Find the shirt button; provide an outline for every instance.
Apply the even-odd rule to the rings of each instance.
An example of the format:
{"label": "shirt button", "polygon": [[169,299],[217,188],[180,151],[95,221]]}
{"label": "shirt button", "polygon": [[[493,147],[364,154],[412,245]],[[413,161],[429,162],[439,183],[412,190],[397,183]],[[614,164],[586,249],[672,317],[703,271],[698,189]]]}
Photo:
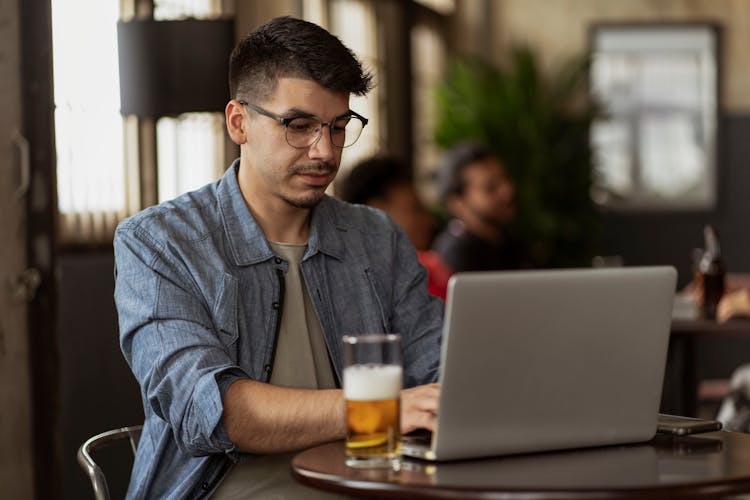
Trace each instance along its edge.
{"label": "shirt button", "polygon": [[267,364],[264,366],[264,370],[266,374],[267,374],[271,372],[271,365]]}
{"label": "shirt button", "polygon": [[274,261],[276,264],[280,264],[282,263],[282,259],[281,259],[278,257],[277,256],[274,260]]}
{"label": "shirt button", "polygon": [[202,489],[204,490],[208,490],[209,487],[209,483],[207,482],[203,482],[201,486]]}
{"label": "shirt button", "polygon": [[273,309],[279,309],[280,307],[280,306],[279,302],[274,302],[272,305]]}

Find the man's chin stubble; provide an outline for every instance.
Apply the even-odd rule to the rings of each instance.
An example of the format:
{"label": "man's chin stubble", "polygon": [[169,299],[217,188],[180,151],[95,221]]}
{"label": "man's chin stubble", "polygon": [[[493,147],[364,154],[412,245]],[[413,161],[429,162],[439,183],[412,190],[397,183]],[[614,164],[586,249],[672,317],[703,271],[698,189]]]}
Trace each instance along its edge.
{"label": "man's chin stubble", "polygon": [[321,187],[320,193],[317,192],[311,195],[298,198],[294,199],[288,197],[282,196],[283,201],[292,206],[296,208],[305,209],[311,209],[316,207],[320,203],[323,198],[325,193],[325,189]]}

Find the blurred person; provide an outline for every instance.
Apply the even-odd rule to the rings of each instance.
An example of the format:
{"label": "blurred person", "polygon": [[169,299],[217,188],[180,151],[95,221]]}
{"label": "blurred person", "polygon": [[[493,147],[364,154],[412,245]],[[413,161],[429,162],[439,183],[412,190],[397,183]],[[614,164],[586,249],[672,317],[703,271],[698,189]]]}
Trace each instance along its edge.
{"label": "blurred person", "polygon": [[444,153],[438,174],[441,200],[452,218],[436,239],[432,247],[455,272],[468,271],[507,270],[532,267],[526,247],[511,233],[510,226],[516,217],[515,188],[503,165],[488,147],[474,142],[466,142],[458,145]]}
{"label": "blurred person", "polygon": [[[723,323],[735,318],[740,319],[750,319],[750,274],[744,273],[727,273],[726,278],[725,290],[718,303],[716,315],[716,321]],[[690,305],[690,309],[686,315],[686,319],[694,319],[702,316],[703,304],[703,293],[700,278],[696,278],[689,283],[675,296]]]}
{"label": "blurred person", "polygon": [[428,292],[445,300],[448,280],[452,272],[438,254],[430,250],[435,228],[434,221],[420,199],[415,186],[411,173],[403,163],[393,156],[381,155],[363,160],[352,168],[348,174],[335,183],[335,194],[343,200],[355,204],[367,205],[384,211],[390,218],[404,230],[416,249],[418,260],[428,270]]}

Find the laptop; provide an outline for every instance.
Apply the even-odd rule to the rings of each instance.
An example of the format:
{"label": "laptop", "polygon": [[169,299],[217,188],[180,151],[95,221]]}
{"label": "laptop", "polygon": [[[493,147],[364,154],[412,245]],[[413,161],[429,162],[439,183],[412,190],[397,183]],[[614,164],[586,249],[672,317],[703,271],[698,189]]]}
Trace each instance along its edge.
{"label": "laptop", "polygon": [[439,380],[441,385],[440,404],[436,430],[425,443],[419,436],[404,436],[402,453],[406,456],[439,461],[650,441],[656,433],[677,274],[670,266],[456,273],[448,284]]}

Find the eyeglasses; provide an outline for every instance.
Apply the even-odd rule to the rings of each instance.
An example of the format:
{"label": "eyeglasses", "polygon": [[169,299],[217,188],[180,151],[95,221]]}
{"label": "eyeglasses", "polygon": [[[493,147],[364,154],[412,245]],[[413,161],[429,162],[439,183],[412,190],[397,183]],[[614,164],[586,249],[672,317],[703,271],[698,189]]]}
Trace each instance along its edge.
{"label": "eyeglasses", "polygon": [[284,126],[286,131],[286,141],[292,147],[301,149],[309,147],[316,143],[321,137],[323,127],[328,126],[332,145],[339,148],[345,148],[355,143],[360,136],[363,129],[368,123],[368,119],[351,110],[329,122],[325,122],[320,118],[314,115],[304,114],[287,118],[281,117],[245,101],[238,101],[241,105],[245,106],[262,115],[271,118]]}

